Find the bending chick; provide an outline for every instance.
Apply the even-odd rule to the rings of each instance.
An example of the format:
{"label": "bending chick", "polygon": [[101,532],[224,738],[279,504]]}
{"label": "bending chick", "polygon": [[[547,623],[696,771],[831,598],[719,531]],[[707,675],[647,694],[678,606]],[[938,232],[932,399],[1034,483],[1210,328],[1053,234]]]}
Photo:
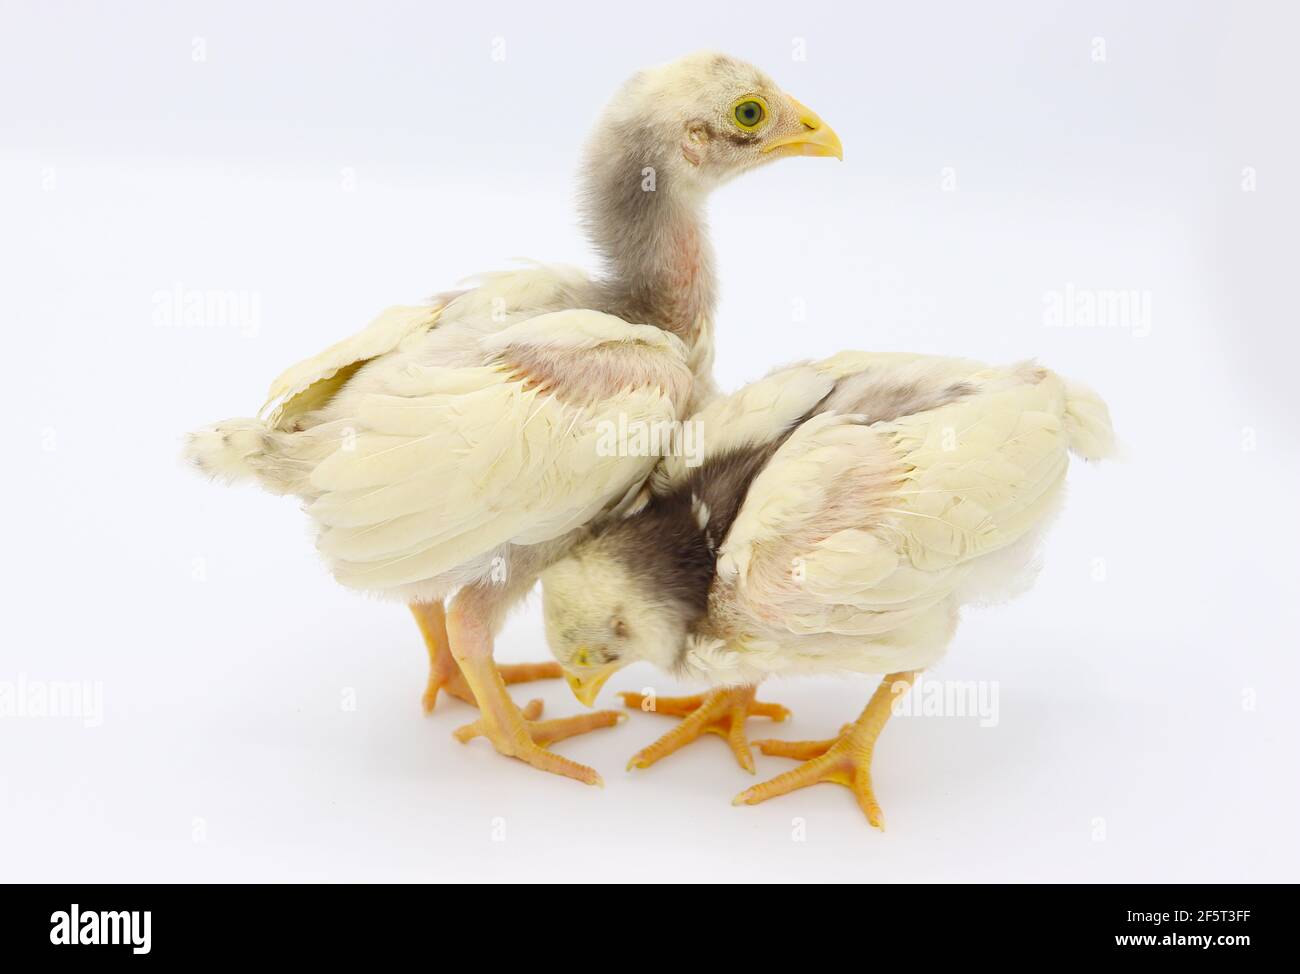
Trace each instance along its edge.
{"label": "bending chick", "polygon": [[[667,459],[656,473],[649,499],[635,513],[589,530],[586,539],[542,575],[547,637],[578,698],[589,705],[612,672],[645,659],[678,676],[704,679],[717,688],[698,697],[656,701],[655,710],[687,716],[681,725],[633,758],[632,765],[644,768],[710,730],[727,736],[743,768],[754,770],[743,722],[754,713],[781,719],[785,709],[754,701],[754,687],[768,675],[856,671],[888,674],[858,720],[826,742],[761,742],[763,752],[809,759],[800,768],[744,792],[736,801],[752,804],[822,780],[849,785],[873,826],[884,827],[870,781],[871,754],[894,697],[943,655],[954,633],[961,606],[1014,595],[1031,581],[1035,547],[1060,504],[1069,452],[1094,460],[1110,454],[1114,442],[1106,407],[1095,395],[1032,363],[997,369],[966,360],[910,355],[845,352],[826,360],[784,369],[708,406],[695,418],[705,446],[703,463],[692,469],[681,456]],[[630,706],[642,702],[638,694],[623,695]]]}

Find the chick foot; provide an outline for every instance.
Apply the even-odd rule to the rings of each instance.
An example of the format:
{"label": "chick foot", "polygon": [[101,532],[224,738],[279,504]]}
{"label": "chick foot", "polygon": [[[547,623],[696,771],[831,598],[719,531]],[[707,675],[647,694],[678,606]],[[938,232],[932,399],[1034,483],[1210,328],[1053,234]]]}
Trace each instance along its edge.
{"label": "chick foot", "polygon": [[800,767],[744,791],[734,799],[733,804],[755,804],[816,783],[833,782],[849,788],[872,826],[884,831],[884,814],[874,795],[870,770],[875,743],[890,715],[893,701],[913,684],[920,671],[891,674],[885,678],[856,722],[843,727],[836,738],[828,741],[783,741],[769,740],[754,742],[764,754],[790,757],[806,761]]}
{"label": "chick foot", "polygon": [[[763,755],[784,757],[802,761],[806,761],[824,755],[836,742],[838,737],[825,740],[799,741],[791,741],[776,739],[767,739],[752,741],[752,746],[757,747]],[[846,735],[854,725],[846,723],[840,730],[839,735]]]}
{"label": "chick foot", "polygon": [[521,712],[506,692],[504,678],[490,659],[466,659],[461,662],[463,676],[483,714],[479,719],[456,730],[453,736],[463,744],[479,736],[486,736],[500,754],[515,758],[536,768],[594,785],[603,785],[602,779],[595,770],[551,752],[548,748],[550,744],[593,730],[613,726],[627,717],[615,711],[601,711],[565,718],[538,720],[542,706],[540,699],[532,701]]}
{"label": "chick foot", "polygon": [[[442,602],[428,603],[412,603],[409,607],[423,635],[430,661],[429,676],[422,699],[423,712],[428,715],[435,709],[439,693],[443,691],[471,705],[477,705],[472,692],[450,650],[446,629],[445,611]],[[563,673],[558,662],[538,663],[497,665],[496,669],[506,685],[538,680],[559,678]]]}
{"label": "chick foot", "polygon": [[646,768],[698,738],[705,733],[713,733],[724,737],[741,767],[752,774],[755,768],[746,733],[746,720],[753,716],[767,717],[775,721],[783,721],[790,715],[789,709],[777,704],[755,701],[756,686],[715,689],[707,693],[683,697],[655,698],[652,707],[644,707],[647,698],[640,693],[621,693],[626,707],[652,710],[657,713],[684,718],[681,724],[632,757],[627,768]]}

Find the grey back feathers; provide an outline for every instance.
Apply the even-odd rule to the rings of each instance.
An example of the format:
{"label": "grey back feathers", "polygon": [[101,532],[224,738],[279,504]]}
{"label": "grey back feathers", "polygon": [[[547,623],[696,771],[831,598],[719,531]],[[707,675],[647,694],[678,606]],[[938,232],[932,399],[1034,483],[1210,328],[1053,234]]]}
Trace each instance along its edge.
{"label": "grey back feathers", "polygon": [[743,506],[751,484],[795,430],[815,416],[833,412],[852,416],[864,425],[888,421],[955,402],[977,391],[966,381],[927,387],[921,382],[901,382],[878,370],[869,369],[841,378],[822,400],[789,426],[771,430],[768,438],[712,453],[685,478],[622,520],[608,522],[593,529],[593,536],[639,583],[643,591],[678,604],[687,612],[692,627],[706,615],[718,551]]}
{"label": "grey back feathers", "polygon": [[861,415],[867,424],[892,421],[901,417],[938,408],[971,395],[977,390],[968,382],[929,384],[921,380],[901,381],[884,370],[866,369],[860,372],[841,378],[815,412],[832,412]]}

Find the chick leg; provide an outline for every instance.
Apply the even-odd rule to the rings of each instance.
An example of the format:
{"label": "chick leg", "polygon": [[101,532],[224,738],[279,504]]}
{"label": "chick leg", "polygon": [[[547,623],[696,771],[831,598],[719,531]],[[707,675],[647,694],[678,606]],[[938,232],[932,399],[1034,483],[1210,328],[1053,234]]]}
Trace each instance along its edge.
{"label": "chick leg", "polygon": [[715,733],[725,738],[741,767],[752,774],[755,769],[745,730],[746,720],[752,716],[764,716],[780,722],[789,716],[789,710],[778,704],[755,701],[756,686],[717,688],[705,694],[671,698],[655,698],[650,706],[651,699],[637,693],[621,693],[626,706],[684,718],[681,724],[632,757],[627,768],[646,768],[698,738],[705,733]]}
{"label": "chick leg", "polygon": [[[423,636],[430,661],[430,671],[422,702],[423,710],[427,714],[434,710],[439,692],[444,690],[449,694],[467,703],[475,704],[475,699],[458,666],[449,646],[444,605],[441,601],[424,603],[411,603],[409,607]],[[497,669],[506,685],[560,677],[562,672],[558,662],[498,665]]]}
{"label": "chick leg", "polygon": [[484,624],[453,607],[446,619],[449,644],[469,691],[483,714],[479,719],[458,729],[453,735],[463,744],[478,736],[486,736],[499,753],[520,760],[537,768],[590,784],[602,785],[601,777],[592,769],[551,752],[547,745],[595,729],[612,726],[626,717],[616,711],[600,711],[568,718],[539,720],[540,701],[533,701],[522,712],[506,692],[504,678],[492,661],[492,638]]}
{"label": "chick leg", "polygon": [[920,671],[907,671],[886,676],[857,721],[844,727],[836,739],[822,742],[794,742],[764,741],[756,743],[764,753],[809,759],[800,767],[747,790],[736,797],[733,804],[755,804],[819,782],[834,782],[850,788],[871,825],[884,831],[883,814],[873,792],[870,770],[875,743],[890,715],[894,700],[914,683]]}

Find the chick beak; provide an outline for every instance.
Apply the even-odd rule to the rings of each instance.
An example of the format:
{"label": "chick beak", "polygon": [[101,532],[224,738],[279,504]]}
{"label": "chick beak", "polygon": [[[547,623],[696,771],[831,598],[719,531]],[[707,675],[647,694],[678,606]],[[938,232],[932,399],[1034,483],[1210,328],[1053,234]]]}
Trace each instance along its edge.
{"label": "chick beak", "polygon": [[584,706],[592,707],[603,685],[624,664],[616,662],[578,672],[566,668],[564,672],[566,681],[575,696]]}
{"label": "chick beak", "polygon": [[789,100],[798,114],[803,131],[797,134],[775,139],[763,147],[762,152],[778,151],[783,155],[828,156],[843,160],[842,142],[832,128],[822,121],[816,113],[791,97]]}

